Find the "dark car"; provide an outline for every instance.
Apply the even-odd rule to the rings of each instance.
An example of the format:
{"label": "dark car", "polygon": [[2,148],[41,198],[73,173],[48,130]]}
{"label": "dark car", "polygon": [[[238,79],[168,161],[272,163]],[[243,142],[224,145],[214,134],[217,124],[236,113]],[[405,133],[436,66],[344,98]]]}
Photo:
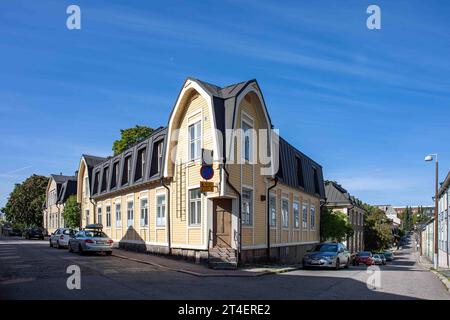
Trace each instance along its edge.
{"label": "dark car", "polygon": [[8,232],[8,236],[22,236],[22,230],[18,228],[11,228]]}
{"label": "dark car", "polygon": [[45,233],[43,229],[41,228],[29,228],[25,230],[23,236],[27,239],[39,239],[44,240]]}
{"label": "dark car", "polygon": [[358,252],[355,258],[355,265],[364,264],[369,266],[374,264],[374,260],[371,252],[368,251]]}
{"label": "dark car", "polygon": [[394,254],[392,252],[388,251],[384,252],[383,253],[384,257],[385,255],[386,261],[393,261],[394,259]]}

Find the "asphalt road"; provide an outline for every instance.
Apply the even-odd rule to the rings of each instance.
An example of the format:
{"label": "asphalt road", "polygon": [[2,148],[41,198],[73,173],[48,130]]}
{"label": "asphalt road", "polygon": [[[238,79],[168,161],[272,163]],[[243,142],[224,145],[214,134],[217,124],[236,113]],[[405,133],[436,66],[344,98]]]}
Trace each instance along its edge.
{"label": "asphalt road", "polygon": [[[65,250],[50,248],[47,242],[42,241],[10,240],[0,240],[0,299],[449,299],[450,295],[441,282],[431,273],[415,265],[415,255],[408,246],[397,253],[396,261],[380,268],[379,277],[380,281],[371,283],[381,285],[374,290],[368,288],[366,282],[370,276],[372,280],[375,274],[369,274],[364,266],[352,267],[347,270],[301,270],[280,274],[249,278],[235,278],[225,277],[203,278],[159,268],[137,262],[117,258],[98,255],[83,256],[72,254]],[[81,290],[68,290],[66,283],[68,276],[66,270],[69,265],[78,265],[81,270]]]}

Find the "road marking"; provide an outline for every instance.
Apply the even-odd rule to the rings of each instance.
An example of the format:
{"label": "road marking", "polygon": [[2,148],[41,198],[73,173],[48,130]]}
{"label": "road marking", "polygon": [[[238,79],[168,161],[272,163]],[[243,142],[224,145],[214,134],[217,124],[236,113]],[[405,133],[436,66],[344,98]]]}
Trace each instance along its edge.
{"label": "road marking", "polygon": [[0,256],[0,259],[19,259],[22,257],[18,256]]}
{"label": "road marking", "polygon": [[0,282],[0,285],[6,285],[22,283],[34,281],[36,279],[34,278],[14,278],[16,279],[5,280]]}

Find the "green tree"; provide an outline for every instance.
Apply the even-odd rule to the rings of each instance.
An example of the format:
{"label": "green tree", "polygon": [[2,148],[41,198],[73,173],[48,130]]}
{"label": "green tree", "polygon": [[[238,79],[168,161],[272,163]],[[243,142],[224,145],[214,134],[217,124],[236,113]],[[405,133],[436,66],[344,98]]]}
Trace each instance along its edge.
{"label": "green tree", "polygon": [[37,226],[42,227],[43,213],[43,204],[45,200],[45,194],[48,182],[48,178],[46,177],[34,174],[28,178],[21,184],[16,184],[13,190],[10,194],[6,204],[1,210],[5,215],[6,220],[15,225],[28,226]]}
{"label": "green tree", "polygon": [[137,125],[135,127],[126,129],[120,129],[121,135],[121,139],[114,141],[112,149],[115,155],[116,155],[122,152],[135,144],[144,140],[150,136],[155,129],[145,126],[141,126]]}
{"label": "green tree", "polygon": [[384,211],[376,207],[368,205],[364,205],[367,212],[364,218],[364,234],[365,248],[368,250],[372,250],[377,251],[387,249],[391,246],[394,240],[391,223],[387,217]]}
{"label": "green tree", "polygon": [[322,211],[320,222],[320,232],[322,241],[331,240],[341,242],[349,237],[353,236],[354,231],[351,224],[349,223],[348,218],[346,214],[340,211],[336,211],[334,212],[330,209],[324,207]]}
{"label": "green tree", "polygon": [[81,210],[75,195],[71,195],[67,200],[63,210],[63,216],[65,223],[66,226],[70,228],[76,228],[80,226],[81,218]]}

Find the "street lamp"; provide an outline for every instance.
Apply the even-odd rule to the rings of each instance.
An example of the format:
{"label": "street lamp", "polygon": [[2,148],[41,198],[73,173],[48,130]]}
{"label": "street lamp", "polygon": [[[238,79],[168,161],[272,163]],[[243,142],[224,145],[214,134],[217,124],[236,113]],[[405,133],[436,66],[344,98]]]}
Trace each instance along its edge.
{"label": "street lamp", "polygon": [[436,165],[435,196],[435,202],[434,223],[434,268],[438,270],[438,215],[438,155],[436,154],[430,154],[426,156],[424,160],[428,162],[433,160],[434,157]]}

